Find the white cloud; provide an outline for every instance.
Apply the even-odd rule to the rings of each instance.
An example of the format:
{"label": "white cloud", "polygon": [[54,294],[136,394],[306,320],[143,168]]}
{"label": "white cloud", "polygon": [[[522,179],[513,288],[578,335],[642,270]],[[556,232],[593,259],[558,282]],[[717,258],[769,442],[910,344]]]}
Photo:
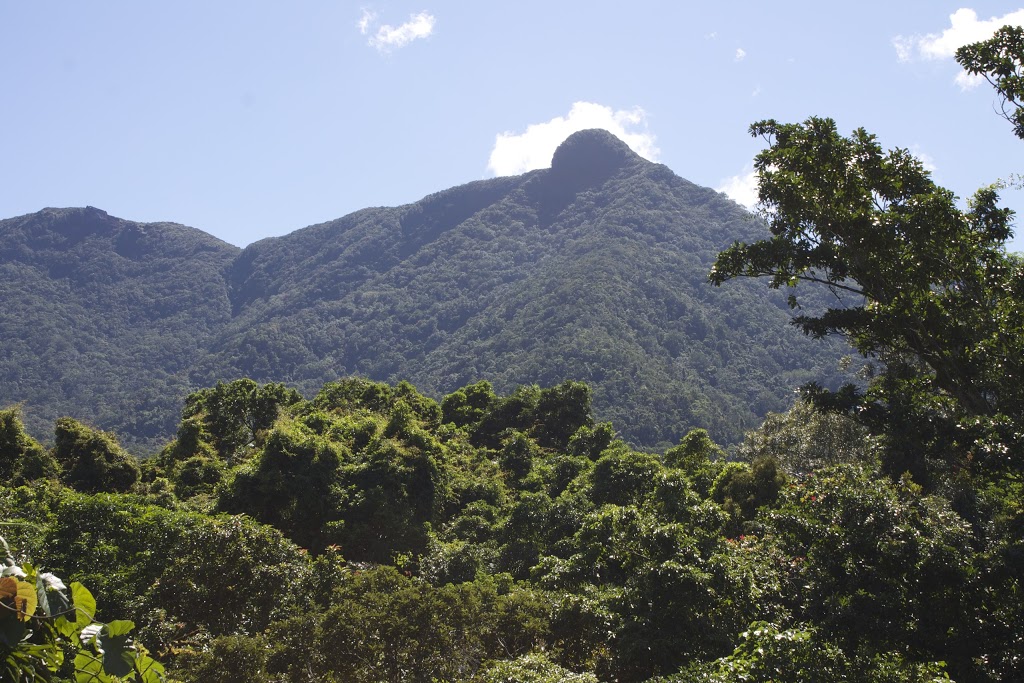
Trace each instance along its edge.
{"label": "white cloud", "polygon": [[735,54],[734,61],[741,61],[745,58],[747,54],[745,50],[741,48],[737,48]]}
{"label": "white cloud", "polygon": [[[411,15],[408,21],[398,26],[380,25],[369,39],[368,44],[383,53],[404,47],[412,41],[428,37],[432,34],[436,20],[434,16],[425,11]],[[357,24],[361,34],[365,35],[370,32],[371,26],[375,23],[376,15],[364,8],[361,19]]]}
{"label": "white cloud", "polygon": [[363,9],[362,15],[357,25],[361,34],[366,35],[369,29],[370,24],[376,19],[376,14],[366,9]]}
{"label": "white cloud", "polygon": [[738,203],[750,209],[754,208],[758,201],[757,191],[758,187],[758,173],[752,167],[748,166],[740,174],[723,180],[716,190],[725,194]]}
{"label": "white cloud", "polygon": [[900,62],[907,62],[912,58],[914,46],[914,38],[909,38],[901,35],[897,35],[891,41],[897,54],[897,60]]}
{"label": "white cloud", "polygon": [[957,75],[954,80],[963,90],[971,89],[985,82],[985,77],[980,74],[973,74],[966,72],[968,71],[961,70]]}
{"label": "white cloud", "polygon": [[[1000,27],[1007,25],[1024,25],[1024,9],[1019,9],[999,17],[992,17],[986,20],[980,20],[973,9],[962,8],[950,15],[950,27],[945,29],[941,34],[934,34],[907,36],[897,36],[891,39],[899,61],[904,62],[916,59],[935,60],[952,58],[958,48],[968,44],[989,39]],[[956,82],[965,89],[975,86],[985,80],[980,76],[972,76],[962,71],[956,78]]]}
{"label": "white cloud", "polygon": [[634,152],[651,161],[656,161],[660,152],[655,145],[655,137],[647,131],[646,114],[639,106],[629,110],[613,111],[611,107],[589,102],[575,102],[568,115],[556,117],[546,122],[529,125],[524,133],[503,132],[497,135],[489,158],[487,170],[498,176],[519,174],[531,170],[549,167],[554,150],[571,134],[584,129],[599,128],[607,130],[627,144]]}

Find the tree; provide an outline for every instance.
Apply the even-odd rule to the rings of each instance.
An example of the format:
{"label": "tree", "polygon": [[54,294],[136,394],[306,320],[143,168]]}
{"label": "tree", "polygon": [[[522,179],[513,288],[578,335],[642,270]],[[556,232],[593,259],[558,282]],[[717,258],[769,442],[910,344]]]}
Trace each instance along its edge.
{"label": "tree", "polygon": [[140,477],[140,469],[133,456],[123,450],[111,435],[91,428],[71,418],[59,418],[55,424],[55,443],[53,454],[62,469],[61,479],[67,485],[79,491],[87,493],[112,492],[122,493],[131,490]]}
{"label": "tree", "polygon": [[56,479],[58,466],[53,456],[26,432],[17,408],[0,410],[0,480],[7,485],[19,485],[34,480],[43,478]]}
{"label": "tree", "polygon": [[[764,137],[769,145],[754,161],[760,179],[758,197],[772,236],[752,244],[736,243],[720,254],[708,278],[717,285],[737,276],[769,276],[771,288],[809,283],[826,287],[836,303],[814,316],[802,310],[792,321],[812,337],[841,334],[864,356],[882,359],[887,369],[863,397],[852,385],[836,395],[812,390],[822,404],[854,409],[878,430],[887,432],[897,461],[921,475],[925,471],[908,451],[941,453],[945,459],[985,455],[1003,457],[1012,450],[1014,428],[1024,412],[1024,302],[1024,263],[1005,251],[1013,212],[997,206],[997,193],[990,187],[978,191],[966,210],[960,209],[952,192],[936,185],[921,163],[903,148],[884,151],[874,136],[859,128],[849,137],[840,136],[832,119],[814,118],[794,125],[765,120],[751,125],[751,134]],[[914,442],[901,448],[898,424],[913,424],[924,430]],[[796,294],[789,296],[790,307],[802,309]]]}
{"label": "tree", "polygon": [[1024,65],[1024,26],[1004,26],[997,31],[991,39],[967,45],[958,49],[956,53],[956,61],[970,74],[983,76],[997,91],[1001,99],[1001,114],[1014,126],[1014,134],[1019,138],[1024,139]]}
{"label": "tree", "polygon": [[730,463],[725,466],[715,481],[711,494],[712,499],[719,503],[732,519],[725,531],[730,535],[739,535],[743,528],[743,522],[753,519],[759,508],[772,505],[776,500],[780,491],[786,482],[785,476],[780,472],[776,461],[770,457],[760,457],[749,463]]}
{"label": "tree", "polygon": [[864,427],[848,416],[820,410],[807,400],[798,400],[786,413],[769,413],[760,427],[748,433],[739,451],[743,460],[752,461],[761,457],[774,457],[789,474],[805,475],[819,468],[837,464],[861,461],[870,461],[872,457],[871,440]]}
{"label": "tree", "polygon": [[301,545],[319,550],[335,540],[328,531],[329,523],[338,521],[343,497],[338,485],[341,451],[337,445],[303,427],[300,423],[283,421],[267,434],[265,443],[247,467],[237,473],[231,481],[220,493],[218,507],[228,513],[245,513],[265,524],[273,525]]}
{"label": "tree", "polygon": [[484,380],[459,389],[443,398],[441,405],[444,422],[462,426],[476,424],[483,418],[487,411],[497,399],[489,382]]}
{"label": "tree", "polygon": [[199,416],[211,438],[218,454],[230,464],[237,453],[244,447],[253,443],[258,434],[272,427],[281,408],[297,403],[301,398],[298,392],[280,383],[268,383],[261,386],[251,379],[244,378],[227,383],[218,383],[215,387],[195,392],[186,398],[182,416],[184,421]]}
{"label": "tree", "polygon": [[538,442],[543,446],[558,449],[565,449],[571,439],[581,427],[593,427],[593,419],[591,413],[591,388],[583,382],[566,381],[559,385],[541,390],[534,420],[538,423],[535,429]]}
{"label": "tree", "polygon": [[838,645],[848,656],[874,656],[901,652],[921,662],[945,660],[957,681],[998,680],[977,675],[992,652],[1004,652],[1001,642],[987,636],[995,620],[988,613],[997,603],[983,584],[991,580],[975,563],[984,562],[984,555],[975,552],[973,544],[978,542],[969,525],[952,511],[947,500],[927,495],[907,478],[897,481],[876,477],[859,465],[843,465],[821,470],[783,490],[774,509],[761,515],[765,537],[771,536],[791,561],[780,569],[790,574],[782,586],[793,620],[816,627],[825,641]]}
{"label": "tree", "polygon": [[473,683],[502,683],[508,681],[517,681],[521,683],[596,683],[597,679],[592,673],[574,673],[554,663],[543,653],[532,653],[513,660],[500,660],[489,663],[484,670],[473,679]]}
{"label": "tree", "polygon": [[699,493],[706,497],[726,458],[726,454],[710,437],[707,431],[701,428],[693,428],[681,439],[680,444],[666,451],[663,457],[664,462],[671,467],[681,469]]}

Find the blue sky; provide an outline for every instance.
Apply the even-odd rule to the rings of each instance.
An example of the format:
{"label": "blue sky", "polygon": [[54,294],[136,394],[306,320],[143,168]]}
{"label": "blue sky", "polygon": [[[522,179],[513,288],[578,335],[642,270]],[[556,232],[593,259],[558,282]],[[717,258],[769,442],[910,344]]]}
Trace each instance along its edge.
{"label": "blue sky", "polygon": [[[989,85],[967,83],[950,53],[1005,21],[1024,24],[1022,6],[997,2],[789,2],[575,1],[457,2],[445,0],[292,3],[222,0],[55,2],[0,1],[0,218],[27,214],[48,206],[96,206],[125,219],[184,222],[240,246],[371,206],[404,204],[453,185],[546,165],[556,143],[578,127],[608,127],[641,152],[695,183],[729,191],[741,199],[751,162],[763,143],[747,135],[748,124],[763,117],[796,122],[812,115],[832,116],[844,132],[861,126],[878,135],[884,147],[908,147],[933,168],[936,180],[963,196],[1021,169],[1023,145],[993,109],[997,102]],[[1007,191],[1004,204],[1024,213],[1024,192]],[[1013,247],[1024,250],[1024,218],[1018,219],[1022,236]]]}

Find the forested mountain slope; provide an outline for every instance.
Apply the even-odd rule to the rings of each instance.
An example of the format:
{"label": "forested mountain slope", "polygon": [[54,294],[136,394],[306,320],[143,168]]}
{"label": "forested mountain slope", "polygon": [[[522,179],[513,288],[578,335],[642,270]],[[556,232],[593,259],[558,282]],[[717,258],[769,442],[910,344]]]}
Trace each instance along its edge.
{"label": "forested mountain slope", "polygon": [[[840,348],[811,342],[784,324],[791,314],[782,297],[741,281],[713,289],[705,279],[716,254],[734,241],[762,237],[765,227],[724,196],[681,179],[664,166],[645,161],[604,130],[572,135],[556,152],[551,169],[466,184],[402,207],[365,209],[342,218],[255,243],[240,252],[197,231],[166,224],[140,226],[90,210],[48,211],[0,223],[2,286],[24,309],[5,310],[0,321],[6,352],[0,364],[0,403],[25,401],[30,425],[53,420],[55,408],[119,433],[129,442],[155,444],[157,436],[168,436],[186,389],[243,376],[288,383],[308,392],[337,377],[354,374],[387,381],[408,380],[435,397],[483,378],[505,393],[517,385],[579,379],[593,385],[596,415],[625,427],[624,438],[641,445],[674,443],[692,427],[705,427],[720,441],[735,442],[768,411],[785,409],[799,383],[833,377]],[[142,251],[123,254],[134,230],[146,235]],[[91,237],[78,245],[62,243],[84,229]],[[78,264],[74,273],[49,265],[65,259]],[[140,414],[150,416],[144,425],[123,421]],[[77,226],[115,224],[106,232]]]}
{"label": "forested mountain slope", "polygon": [[32,431],[48,438],[55,416],[73,415],[124,435],[128,443],[157,444],[173,431],[181,399],[195,383],[189,374],[197,357],[203,354],[210,335],[228,323],[231,312],[224,286],[224,273],[240,250],[201,231],[171,223],[142,224],[113,217],[98,209],[47,209],[31,215],[0,221],[0,401],[0,405],[23,402],[25,417]]}

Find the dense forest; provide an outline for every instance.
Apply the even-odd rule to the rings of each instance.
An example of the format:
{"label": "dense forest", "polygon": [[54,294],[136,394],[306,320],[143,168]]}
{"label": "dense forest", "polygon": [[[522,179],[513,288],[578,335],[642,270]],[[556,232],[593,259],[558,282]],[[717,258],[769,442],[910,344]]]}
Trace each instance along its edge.
{"label": "dense forest", "polygon": [[[0,653],[5,681],[381,681],[738,683],[742,681],[983,682],[1019,680],[1024,650],[1024,486],[1020,461],[1024,428],[1024,259],[1005,250],[1013,213],[998,206],[995,188],[982,188],[964,210],[905,149],[886,150],[864,129],[843,136],[830,119],[812,118],[799,124],[759,121],[750,130],[768,143],[756,161],[771,236],[722,250],[709,274],[712,285],[752,276],[789,291],[797,325],[812,338],[841,337],[872,362],[861,381],[830,389],[811,382],[789,409],[768,415],[728,456],[705,429],[693,428],[668,449],[637,450],[608,422],[594,418],[591,387],[575,380],[498,392],[487,380],[468,383],[436,400],[410,384],[351,377],[325,383],[309,398],[284,383],[237,379],[194,391],[185,399],[174,438],[152,458],[138,461],[107,433],[70,418],[57,419],[48,449],[27,433],[17,407],[0,411],[0,491],[6,559],[0,578]],[[1009,27],[957,56],[970,71],[986,74],[1011,105],[1021,96],[1017,77],[1024,55],[1024,29]],[[833,292],[836,305],[815,308],[808,287]]]}
{"label": "dense forest", "polygon": [[654,448],[670,447],[692,427],[702,427],[724,444],[736,444],[771,411],[784,411],[797,387],[813,379],[833,387],[840,382],[839,358],[850,351],[841,344],[816,344],[790,327],[785,298],[747,281],[709,288],[705,278],[718,252],[736,240],[751,241],[767,234],[761,223],[724,196],[686,181],[663,166],[644,161],[606,131],[583,131],[561,144],[550,169],[451,188],[408,206],[366,209],[340,219],[237,249],[198,230],[177,225],[133,223],[94,209],[52,209],[0,222],[0,296],[11,304],[0,309],[0,337],[9,340],[0,359],[0,406],[20,402],[30,434],[49,442],[53,420],[67,414],[114,433],[133,453],[152,454],[173,436],[184,397],[199,388],[242,377],[291,385],[308,397],[329,381],[353,374],[394,384],[405,379],[436,400],[466,384],[488,379],[501,394],[525,384],[555,385],[570,379],[590,384],[598,417],[613,421],[631,444]]}

